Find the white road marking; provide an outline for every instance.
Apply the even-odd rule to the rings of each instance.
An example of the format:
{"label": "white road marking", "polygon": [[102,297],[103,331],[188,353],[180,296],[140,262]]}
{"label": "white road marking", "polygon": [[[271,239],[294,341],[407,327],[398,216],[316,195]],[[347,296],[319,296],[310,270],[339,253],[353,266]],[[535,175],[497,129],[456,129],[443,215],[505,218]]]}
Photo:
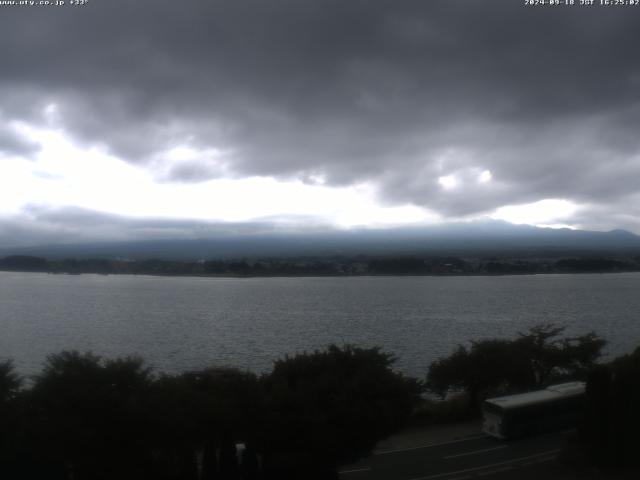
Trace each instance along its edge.
{"label": "white road marking", "polygon": [[[512,459],[504,461],[461,470],[448,472],[427,476],[413,478],[412,480],[428,480],[472,472],[478,472],[483,470],[519,462],[523,460],[528,460],[533,458],[558,454],[562,449],[556,449],[536,454]],[[551,457],[543,461],[550,460],[555,457]]]}
{"label": "white road marking", "polygon": [[488,470],[485,472],[481,472],[476,475],[481,476],[493,475],[500,472],[507,471],[514,469],[514,466],[510,465],[511,466],[505,466],[494,469]]}
{"label": "white road marking", "polygon": [[487,452],[502,449],[507,447],[507,445],[503,445],[495,447],[489,448],[474,451],[451,455],[443,457],[446,459],[450,459],[455,458]]}
{"label": "white road marking", "polygon": [[409,451],[427,448],[446,445],[464,442],[486,437],[484,433],[471,436],[455,440],[444,442],[437,443],[427,444],[401,449],[386,450],[374,452],[373,455],[382,455],[401,452]]}
{"label": "white road marking", "polygon": [[340,474],[347,474],[360,472],[371,471],[371,468],[369,467],[363,467],[363,468],[347,470],[343,470],[338,472]]}

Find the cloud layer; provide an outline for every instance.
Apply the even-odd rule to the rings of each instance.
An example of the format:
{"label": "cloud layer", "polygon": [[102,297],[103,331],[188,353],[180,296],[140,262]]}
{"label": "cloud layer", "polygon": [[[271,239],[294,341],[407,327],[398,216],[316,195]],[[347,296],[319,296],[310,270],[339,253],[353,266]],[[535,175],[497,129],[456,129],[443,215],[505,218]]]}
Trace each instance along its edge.
{"label": "cloud layer", "polygon": [[[103,148],[114,156],[152,172],[159,183],[198,183],[214,178],[271,177],[340,186],[367,182],[376,186],[380,201],[390,205],[415,204],[450,219],[488,214],[502,207],[559,198],[581,206],[569,221],[590,228],[626,227],[640,232],[639,212],[631,208],[640,194],[640,135],[640,78],[638,8],[563,7],[534,9],[512,1],[277,0],[201,1],[113,0],[92,2],[84,8],[4,8],[0,17],[2,45],[13,45],[0,53],[0,124],[35,125],[62,130],[76,145]],[[38,147],[13,131],[0,133],[0,155],[35,156]]]}

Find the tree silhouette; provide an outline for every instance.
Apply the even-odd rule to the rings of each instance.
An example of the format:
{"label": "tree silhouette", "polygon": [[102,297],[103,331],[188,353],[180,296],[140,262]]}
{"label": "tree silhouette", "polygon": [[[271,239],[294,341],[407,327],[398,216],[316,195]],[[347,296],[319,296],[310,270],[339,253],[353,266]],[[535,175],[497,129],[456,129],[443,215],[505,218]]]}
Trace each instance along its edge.
{"label": "tree silhouette", "polygon": [[262,447],[265,453],[267,469],[272,478],[325,478],[329,478],[334,468],[368,454],[379,440],[396,431],[413,409],[421,391],[421,386],[416,380],[408,378],[392,370],[394,358],[377,348],[365,349],[348,345],[344,347],[331,346],[325,351],[301,354],[276,361],[272,373],[264,379],[267,396],[267,427],[264,432]]}
{"label": "tree silhouette", "polygon": [[247,451],[255,452],[256,439],[263,415],[261,387],[256,375],[233,368],[212,368],[177,375],[164,375],[158,378],[152,387],[149,408],[151,422],[154,465],[154,478],[205,479],[238,479],[241,467],[245,469],[243,479],[250,480],[255,468],[251,469],[251,462],[246,459],[243,465],[239,465],[235,444],[241,442],[247,445]]}
{"label": "tree silhouette", "polygon": [[15,371],[12,360],[7,360],[0,363],[0,405],[6,404],[14,398],[18,392],[22,384],[22,379]]}
{"label": "tree silhouette", "polygon": [[198,427],[195,433],[201,446],[202,456],[202,469],[204,478],[236,479],[239,474],[238,453],[235,446],[238,441],[254,447],[262,416],[262,396],[257,377],[253,374],[233,368],[209,368],[204,370],[183,374],[183,378],[191,395],[192,411]]}
{"label": "tree silhouette", "polygon": [[526,333],[519,333],[519,337],[514,344],[521,357],[529,358],[529,373],[532,379],[531,387],[539,387],[547,384],[555,378],[566,376],[585,379],[587,374],[596,364],[597,360],[601,357],[606,341],[593,332],[577,337],[560,337],[567,327],[547,323],[534,326]]}
{"label": "tree silhouette", "polygon": [[461,345],[449,356],[431,363],[427,377],[427,388],[432,392],[444,397],[449,393],[463,391],[467,393],[469,400],[470,413],[478,413],[481,397],[489,391],[495,391],[511,386],[522,388],[532,383],[531,376],[526,358],[517,351],[517,345],[513,341],[493,339],[476,342],[472,342],[470,349]]}
{"label": "tree silhouette", "polygon": [[640,444],[637,437],[640,426],[640,368],[640,347],[632,353],[616,359],[608,365],[602,366],[591,373],[587,383],[587,403],[583,423],[580,429],[580,438],[590,461],[599,467],[640,468]]}
{"label": "tree silhouette", "polygon": [[22,383],[22,378],[15,373],[13,362],[10,360],[0,362],[0,477],[8,476],[14,473],[19,466],[15,459],[18,455],[20,439],[20,422],[18,418],[19,409],[17,403],[17,399]]}
{"label": "tree silhouette", "polygon": [[542,324],[533,327],[513,340],[495,339],[472,342],[469,348],[461,345],[449,356],[435,361],[430,365],[426,385],[430,391],[443,397],[452,392],[464,392],[468,394],[471,413],[478,413],[481,399],[485,395],[540,388],[552,381],[570,377],[574,379],[586,378],[587,373],[596,363],[606,342],[593,332],[574,338],[560,338],[566,328],[548,324]]}
{"label": "tree silhouette", "polygon": [[37,418],[41,448],[47,451],[46,456],[65,466],[68,476],[72,476],[75,480],[107,478],[141,478],[149,458],[148,418],[146,412],[146,399],[151,379],[149,370],[139,358],[117,359],[103,362],[100,357],[91,354],[65,351],[48,357],[42,373],[36,377],[34,386],[29,395],[33,415]]}

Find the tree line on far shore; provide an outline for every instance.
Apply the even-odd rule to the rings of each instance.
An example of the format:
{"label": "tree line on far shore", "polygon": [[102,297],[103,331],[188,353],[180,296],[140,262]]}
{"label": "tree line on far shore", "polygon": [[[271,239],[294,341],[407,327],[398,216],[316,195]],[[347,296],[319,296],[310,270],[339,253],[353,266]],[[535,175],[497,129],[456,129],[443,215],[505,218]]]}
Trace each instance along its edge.
{"label": "tree line on far shore", "polygon": [[[147,479],[185,480],[208,479],[337,479],[336,468],[368,455],[377,442],[413,422],[430,423],[449,420],[441,406],[454,401],[461,407],[457,419],[477,417],[482,400],[488,396],[531,390],[565,379],[584,379],[588,381],[584,421],[580,429],[581,448],[601,467],[638,465],[636,436],[640,423],[640,350],[606,364],[598,363],[605,341],[593,333],[575,337],[564,336],[564,328],[546,324],[536,326],[512,339],[488,339],[457,347],[452,354],[433,363],[424,381],[410,377],[393,370],[394,357],[378,348],[362,348],[349,345],[285,357],[275,361],[272,371],[261,376],[229,367],[214,367],[174,375],[156,374],[139,358],[103,359],[92,354],[66,351],[48,357],[41,371],[27,388],[10,361],[0,362],[0,478],[15,479],[47,478],[52,480]],[[425,392],[440,395],[440,403],[424,396]]]}
{"label": "tree line on far shore", "polygon": [[71,258],[55,260],[32,256],[15,255],[0,258],[0,270],[11,271],[44,272],[59,274],[124,274],[186,276],[256,276],[260,277],[279,276],[343,276],[366,275],[497,275],[551,273],[625,272],[640,271],[640,256],[626,256],[619,258],[606,258],[595,256],[582,256],[577,258],[545,259],[517,258],[501,258],[486,256],[465,259],[449,256],[364,256],[288,257],[185,260],[173,260],[154,258],[140,260],[100,258]]}

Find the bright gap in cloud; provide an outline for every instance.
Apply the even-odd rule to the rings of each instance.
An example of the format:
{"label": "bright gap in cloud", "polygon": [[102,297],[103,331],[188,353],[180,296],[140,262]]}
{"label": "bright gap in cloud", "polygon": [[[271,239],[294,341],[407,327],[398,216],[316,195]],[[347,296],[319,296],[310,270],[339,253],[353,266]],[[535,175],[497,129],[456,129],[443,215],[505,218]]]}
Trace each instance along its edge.
{"label": "bright gap in cloud", "polygon": [[556,223],[554,224],[537,224],[536,226],[543,228],[560,229],[566,229],[575,230],[579,229],[579,226],[566,224],[560,224]]}
{"label": "bright gap in cloud", "polygon": [[[375,188],[366,184],[337,188],[297,181],[281,181],[268,177],[254,177],[238,179],[221,178],[199,183],[160,183],[154,170],[129,164],[98,149],[81,149],[71,143],[61,131],[23,125],[23,130],[29,138],[41,144],[42,148],[34,160],[17,159],[0,163],[0,185],[3,189],[2,213],[17,214],[25,207],[31,205],[48,208],[75,207],[126,216],[180,218],[213,221],[243,222],[266,218],[306,217],[341,227],[397,225],[435,221],[436,216],[419,207],[408,205],[393,207],[382,206],[375,200]],[[171,152],[176,162],[181,162],[193,152],[178,149]]]}
{"label": "bright gap in cloud", "polygon": [[546,199],[540,201],[528,204],[505,206],[498,209],[489,217],[517,224],[529,224],[539,226],[562,228],[568,227],[568,222],[578,209],[577,205],[567,200],[559,199]]}
{"label": "bright gap in cloud", "polygon": [[438,178],[438,182],[444,189],[449,190],[454,188],[458,185],[458,181],[454,175],[445,175],[447,176],[442,176]]}
{"label": "bright gap in cloud", "polygon": [[478,182],[481,183],[486,183],[492,180],[492,175],[491,171],[487,170],[483,170],[478,177]]}

